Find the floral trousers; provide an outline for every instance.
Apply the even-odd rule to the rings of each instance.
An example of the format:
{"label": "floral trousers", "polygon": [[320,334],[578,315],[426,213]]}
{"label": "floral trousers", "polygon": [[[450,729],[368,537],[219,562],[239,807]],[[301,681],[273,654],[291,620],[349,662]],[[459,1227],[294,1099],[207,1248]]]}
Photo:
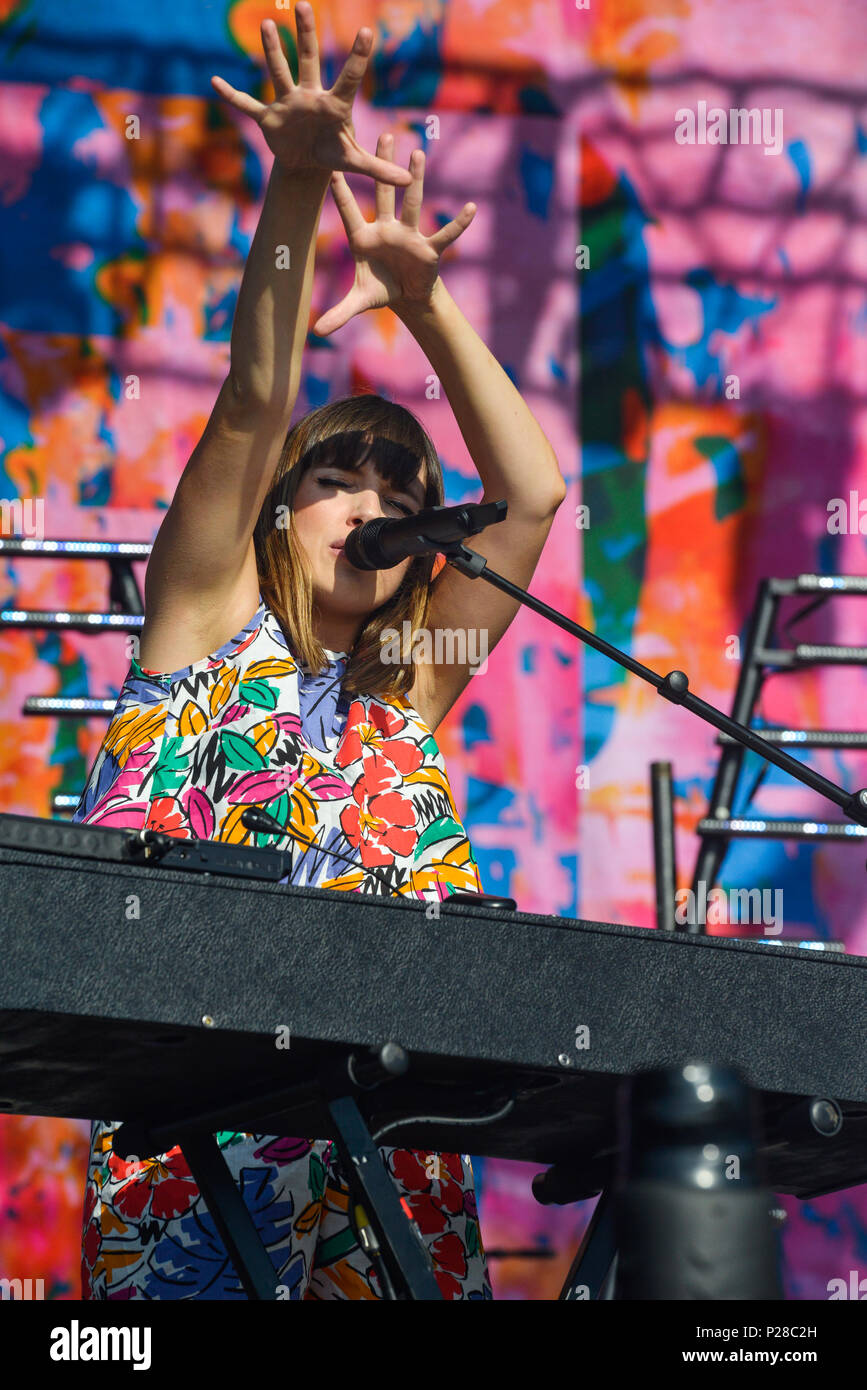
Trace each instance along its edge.
{"label": "floral trousers", "polygon": [[[246,1299],[246,1293],[179,1147],[143,1162],[122,1161],[111,1150],[112,1135],[121,1122],[93,1121],[83,1215],[81,1293],[84,1300],[221,1299]],[[377,1265],[359,1244],[349,1213],[350,1194],[333,1141],[226,1132],[216,1135],[220,1149],[274,1265],[277,1299],[382,1299]],[[470,1156],[380,1147],[379,1152],[430,1253],[439,1290],[445,1300],[493,1298],[480,1232]]]}

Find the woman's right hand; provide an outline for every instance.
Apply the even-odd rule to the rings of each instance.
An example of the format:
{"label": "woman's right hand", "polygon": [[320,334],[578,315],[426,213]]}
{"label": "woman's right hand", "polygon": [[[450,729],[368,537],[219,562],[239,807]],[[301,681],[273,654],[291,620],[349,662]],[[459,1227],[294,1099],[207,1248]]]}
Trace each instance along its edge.
{"label": "woman's right hand", "polygon": [[268,107],[214,75],[211,80],[218,94],[257,122],[277,160],[288,172],[312,169],[361,173],[391,185],[408,186],[412,178],[408,170],[365,151],[356,140],[351,115],[354,98],[365,72],[373,43],[373,31],[364,27],[358,30],[351,52],[333,87],[326,91],[321,87],[319,55],[313,7],[307,0],[299,0],[295,7],[299,73],[299,83],[294,82],[274,21],[266,18],[261,24],[263,48],[277,98]]}

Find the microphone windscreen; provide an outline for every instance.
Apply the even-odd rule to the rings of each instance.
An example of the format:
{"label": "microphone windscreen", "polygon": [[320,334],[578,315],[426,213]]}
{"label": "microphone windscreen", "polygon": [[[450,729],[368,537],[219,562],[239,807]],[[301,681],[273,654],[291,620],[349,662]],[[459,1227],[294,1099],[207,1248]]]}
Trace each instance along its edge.
{"label": "microphone windscreen", "polygon": [[372,570],[379,567],[378,558],[374,550],[376,535],[386,519],[382,518],[358,526],[347,535],[344,545],[344,556],[356,568],[363,570]]}

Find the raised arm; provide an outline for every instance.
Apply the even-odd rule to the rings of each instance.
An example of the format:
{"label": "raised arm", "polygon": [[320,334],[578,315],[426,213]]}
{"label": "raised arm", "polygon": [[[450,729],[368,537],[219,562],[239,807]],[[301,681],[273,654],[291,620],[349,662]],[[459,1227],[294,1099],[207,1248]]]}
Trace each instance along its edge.
{"label": "raised arm", "polygon": [[215,76],[212,84],[229,103],[256,120],[275,156],[263,207],[242,278],[231,334],[230,367],[202,436],[188,462],[153,545],[145,582],[146,619],[141,636],[140,661],[151,670],[172,671],[204,656],[242,627],[255,610],[258,590],[252,535],[257,517],[270,486],[298,394],[311,302],[316,238],[323,199],[333,169],[345,169],[404,185],[411,181],[408,172],[363,150],[355,139],[350,110],[372,48],[372,31],[362,28],[333,89],[323,91],[320,81],[318,48],[312,6],[298,1],[297,12],[299,83],[294,82],[273,20],[262,21],[262,43],[277,99],[267,107]]}
{"label": "raised arm", "polygon": [[[240,629],[256,609],[258,589],[252,534],[273,475],[299,390],[302,356],[311,304],[316,235],[329,173],[312,170],[289,173],[275,158],[262,211],[243,274],[232,328],[231,365],[202,435],[185,468],[153,545],[145,580],[145,621],[139,656],[144,667],[160,671],[175,670],[207,654]],[[291,269],[276,269],[276,247],[286,245]]]}
{"label": "raised arm", "polygon": [[[438,376],[483,486],[482,502],[507,500],[508,518],[472,537],[470,548],[490,561],[491,568],[523,588],[529,584],[566,488],[552,445],[509,377],[452,299],[438,273],[441,256],[472,222],[476,204],[466,202],[456,217],[429,237],[420,231],[425,156],[416,149],[409,158],[413,181],[403,196],[400,218],[395,218],[394,187],[376,184],[376,220],[368,224],[342,174],[332,175],[331,188],[356,263],[354,284],[341,301],[318,318],[313,331],[327,335],[366,309],[389,305],[413,335]],[[518,602],[481,580],[472,580],[447,564],[433,582],[428,621],[437,658],[417,658],[415,680],[408,695],[433,732],[518,613]],[[381,135],[376,150],[384,157],[392,151],[392,136]],[[451,634],[440,646],[436,631]]]}

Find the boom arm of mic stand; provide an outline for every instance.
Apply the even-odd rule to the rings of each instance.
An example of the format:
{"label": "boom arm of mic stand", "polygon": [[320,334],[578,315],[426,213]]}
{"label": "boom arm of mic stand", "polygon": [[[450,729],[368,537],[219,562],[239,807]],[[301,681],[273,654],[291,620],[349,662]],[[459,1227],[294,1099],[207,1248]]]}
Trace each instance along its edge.
{"label": "boom arm of mic stand", "polygon": [[459,542],[438,546],[447,561],[469,578],[483,577],[491,584],[577,638],[651,684],[663,698],[682,706],[712,726],[725,733],[828,799],[859,825],[867,826],[867,788],[851,794],[768,742],[753,730],[741,724],[690,692],[688,678],[684,672],[675,669],[662,677],[627,654],[565,617],[557,611],[488,567],[484,557]]}

